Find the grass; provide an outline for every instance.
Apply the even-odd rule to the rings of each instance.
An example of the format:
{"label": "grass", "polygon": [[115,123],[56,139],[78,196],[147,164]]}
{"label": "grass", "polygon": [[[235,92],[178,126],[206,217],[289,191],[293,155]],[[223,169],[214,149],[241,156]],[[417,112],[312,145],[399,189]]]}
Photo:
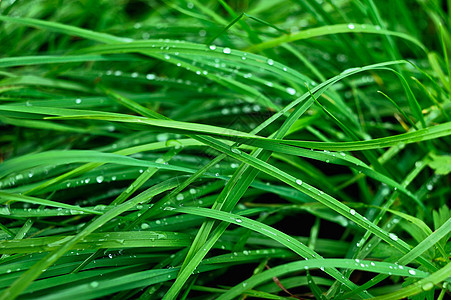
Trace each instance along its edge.
{"label": "grass", "polygon": [[400,0],[392,3],[371,0],[279,1],[111,1],[21,0],[0,2],[0,127],[0,299],[217,299],[444,299],[450,296],[451,166],[451,92],[449,59],[451,15],[448,0]]}

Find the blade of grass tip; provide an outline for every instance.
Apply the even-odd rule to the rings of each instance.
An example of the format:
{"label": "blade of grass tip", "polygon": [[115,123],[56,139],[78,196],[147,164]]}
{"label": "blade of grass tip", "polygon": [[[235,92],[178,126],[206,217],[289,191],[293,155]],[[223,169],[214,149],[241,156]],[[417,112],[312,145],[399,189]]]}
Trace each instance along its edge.
{"label": "blade of grass tip", "polygon": [[245,15],[242,13],[239,15],[227,25],[224,29],[214,36],[208,40],[207,41],[206,43],[207,47],[212,44],[212,42],[218,38],[221,35],[225,32],[237,22]]}
{"label": "blade of grass tip", "polygon": [[397,104],[396,102],[384,93],[381,91],[376,91],[386,97],[395,107],[403,116],[415,130],[418,130],[417,126],[413,123],[413,122],[406,114]]}
{"label": "blade of grass tip", "polygon": [[289,32],[283,29],[279,28],[276,26],[263,20],[256,17],[254,17],[246,13],[242,13],[245,14],[243,15],[253,20],[258,22],[275,29],[276,30],[280,32],[285,34],[289,34]]}
{"label": "blade of grass tip", "polygon": [[[239,21],[239,23],[244,30],[245,30],[248,35],[249,39],[252,43],[260,43],[261,39],[259,38],[257,33],[255,33],[245,21],[244,19],[243,19]],[[235,18],[239,15],[233,10],[233,8],[228,5],[224,0],[219,0],[219,2],[226,11],[234,18]]]}
{"label": "blade of grass tip", "polygon": [[87,225],[83,230],[70,240],[63,244],[57,249],[46,256],[31,267],[17,279],[6,289],[0,294],[0,299],[2,300],[13,299],[20,295],[32,282],[50,266],[74,246],[82,239],[112,219],[131,208],[137,205],[141,202],[146,202],[152,197],[165,191],[173,188],[178,185],[178,180],[173,178],[170,179],[155,185],[128,201],[118,206],[113,208]]}
{"label": "blade of grass tip", "polygon": [[319,229],[320,231],[321,218],[317,217],[316,216],[314,224],[311,229],[310,232],[310,234],[308,242],[308,247],[313,250],[315,250],[316,243],[318,239]]}
{"label": "blade of grass tip", "polygon": [[330,117],[335,121],[340,128],[346,132],[346,134],[350,136],[352,140],[357,140],[359,139],[351,129],[350,129],[339,120],[322,105],[315,97],[312,93],[310,89],[306,83],[305,85],[312,98],[317,105]]}

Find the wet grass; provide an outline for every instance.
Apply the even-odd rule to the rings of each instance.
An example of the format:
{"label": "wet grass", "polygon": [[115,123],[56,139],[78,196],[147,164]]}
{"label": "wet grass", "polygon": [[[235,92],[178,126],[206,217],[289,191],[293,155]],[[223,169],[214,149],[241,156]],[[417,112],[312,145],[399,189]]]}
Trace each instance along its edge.
{"label": "wet grass", "polygon": [[450,171],[451,95],[449,51],[451,44],[449,2],[443,1],[299,1],[47,1],[8,1],[1,3],[0,64],[0,239],[0,299],[92,299],[106,297],[110,299],[358,299],[362,298],[395,299],[444,299],[450,295]]}

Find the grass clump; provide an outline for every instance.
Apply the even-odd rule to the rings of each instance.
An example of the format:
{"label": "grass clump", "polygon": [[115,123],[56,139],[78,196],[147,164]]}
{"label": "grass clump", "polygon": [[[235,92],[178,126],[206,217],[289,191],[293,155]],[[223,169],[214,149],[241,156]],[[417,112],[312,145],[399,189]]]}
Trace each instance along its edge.
{"label": "grass clump", "polygon": [[446,1],[305,1],[37,1],[1,2],[0,65],[0,201],[0,270],[0,299],[93,299],[105,297],[112,299],[358,299],[362,298],[393,299],[444,299],[450,295],[450,172],[451,94],[449,57],[451,16]]}

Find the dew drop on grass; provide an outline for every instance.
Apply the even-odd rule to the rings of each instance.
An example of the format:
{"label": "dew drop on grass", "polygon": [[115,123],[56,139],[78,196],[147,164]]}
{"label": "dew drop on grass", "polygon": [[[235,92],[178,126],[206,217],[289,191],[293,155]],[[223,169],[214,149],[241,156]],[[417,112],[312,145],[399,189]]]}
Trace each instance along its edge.
{"label": "dew drop on grass", "polygon": [[389,236],[392,240],[397,241],[398,239],[397,235],[393,233],[390,233]]}
{"label": "dew drop on grass", "polygon": [[148,229],[150,227],[149,224],[145,223],[142,223],[141,225],[141,229]]}
{"label": "dew drop on grass", "polygon": [[98,287],[99,285],[100,284],[96,281],[92,281],[90,284],[91,287],[94,288]]}
{"label": "dew drop on grass", "polygon": [[210,45],[209,48],[211,50],[215,50],[216,48],[216,46],[214,45]]}
{"label": "dew drop on grass", "polygon": [[371,266],[375,266],[375,263],[373,262],[370,263]]}
{"label": "dew drop on grass", "polygon": [[355,25],[351,23],[352,24],[348,24],[348,28],[352,30],[355,29]]}
{"label": "dew drop on grass", "polygon": [[228,54],[232,53],[231,52],[231,49],[227,47],[228,48],[225,48],[223,49],[223,53]]}
{"label": "dew drop on grass", "polygon": [[176,197],[176,198],[178,201],[182,201],[184,198],[183,194],[178,194]]}
{"label": "dew drop on grass", "polygon": [[231,151],[236,154],[241,154],[241,151],[239,149],[232,147],[231,146]]}
{"label": "dew drop on grass", "polygon": [[433,190],[433,185],[431,184],[427,184],[426,188],[428,188],[426,189],[430,191]]}
{"label": "dew drop on grass", "polygon": [[154,74],[147,74],[146,77],[146,79],[151,80],[155,79],[156,77],[156,75]]}
{"label": "dew drop on grass", "polygon": [[274,63],[275,62],[271,59],[268,59],[267,61],[268,65],[273,65]]}
{"label": "dew drop on grass", "polygon": [[238,218],[234,220],[238,223],[242,223],[242,220]]}
{"label": "dew drop on grass", "polygon": [[296,90],[290,87],[286,88],[287,93],[291,95],[295,95],[296,94]]}
{"label": "dew drop on grass", "polygon": [[303,180],[297,179],[296,180],[296,184],[301,185],[302,185],[303,182],[301,181]]}
{"label": "dew drop on grass", "polygon": [[135,78],[138,77],[139,74],[137,72],[133,72],[132,74],[131,72],[131,77]]}
{"label": "dew drop on grass", "polygon": [[411,274],[412,275],[416,275],[416,271],[412,269],[408,271],[410,275]]}
{"label": "dew drop on grass", "polygon": [[349,211],[351,215],[355,215],[356,213],[357,212],[353,209],[349,209],[351,210]]}
{"label": "dew drop on grass", "polygon": [[104,179],[104,177],[102,176],[97,176],[96,179],[97,183],[102,183]]}
{"label": "dew drop on grass", "polygon": [[431,290],[434,286],[435,285],[431,282],[427,282],[429,283],[426,283],[422,285],[422,289],[425,291]]}
{"label": "dew drop on grass", "polygon": [[82,100],[79,98],[78,97],[75,101],[76,104],[81,104]]}

